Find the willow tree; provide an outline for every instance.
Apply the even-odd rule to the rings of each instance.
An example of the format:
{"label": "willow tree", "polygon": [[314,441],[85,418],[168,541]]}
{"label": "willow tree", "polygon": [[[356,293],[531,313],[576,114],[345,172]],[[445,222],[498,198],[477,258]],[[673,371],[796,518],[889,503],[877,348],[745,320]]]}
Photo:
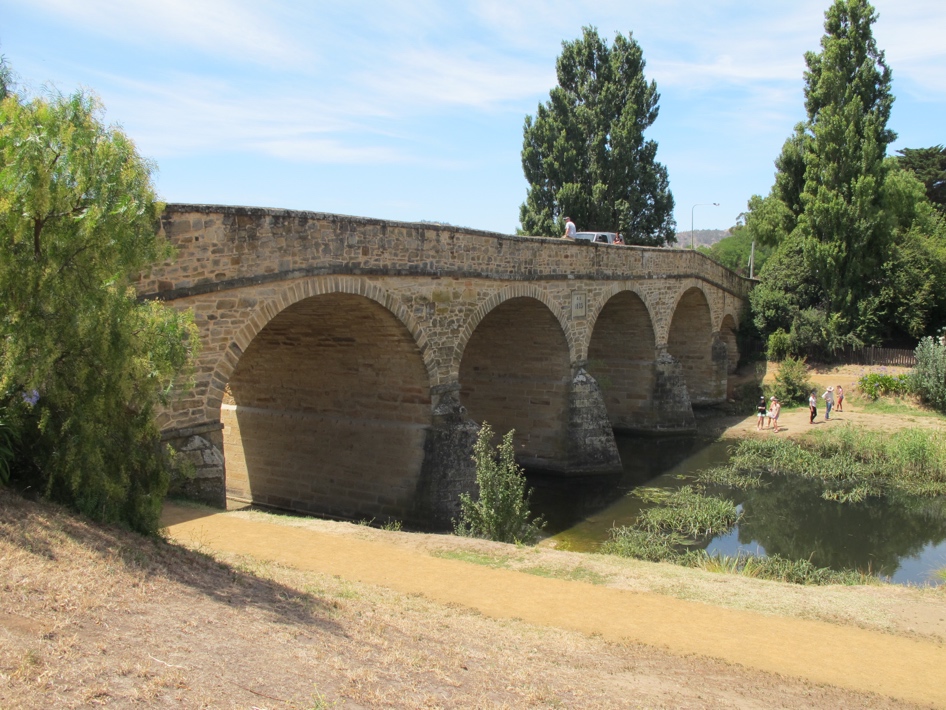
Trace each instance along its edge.
{"label": "willow tree", "polygon": [[151,180],[152,164],[141,158],[124,132],[103,125],[99,101],[87,93],[27,98],[8,87],[0,106],[0,397],[20,436],[12,473],[15,482],[70,505],[99,520],[122,522],[142,531],[154,531],[168,482],[168,466],[161,449],[154,411],[172,393],[172,384],[188,364],[196,339],[191,317],[157,303],[139,303],[131,283],[137,273],[170,254],[157,235],[159,206]]}
{"label": "willow tree", "polygon": [[523,172],[529,185],[526,201],[520,208],[520,233],[558,237],[564,231],[563,216],[570,215],[581,230],[620,231],[631,244],[660,245],[675,242],[674,201],[668,186],[667,168],[656,160],[657,142],[644,138],[644,131],[657,120],[659,95],[654,82],[645,80],[643,52],[632,36],[617,33],[612,47],[599,37],[596,28],[586,27],[580,40],[562,42],[563,50],[556,63],[558,85],[551,90],[548,102],[539,105],[535,116],[525,118],[522,157]]}

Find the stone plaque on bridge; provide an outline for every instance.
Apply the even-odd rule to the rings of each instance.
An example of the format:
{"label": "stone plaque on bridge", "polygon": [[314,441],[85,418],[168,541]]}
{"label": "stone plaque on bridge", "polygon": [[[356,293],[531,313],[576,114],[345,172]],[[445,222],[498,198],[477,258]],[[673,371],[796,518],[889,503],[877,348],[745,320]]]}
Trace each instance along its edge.
{"label": "stone plaque on bridge", "polygon": [[586,317],[586,294],[583,292],[573,291],[571,296],[572,302],[571,315],[573,319],[582,318]]}

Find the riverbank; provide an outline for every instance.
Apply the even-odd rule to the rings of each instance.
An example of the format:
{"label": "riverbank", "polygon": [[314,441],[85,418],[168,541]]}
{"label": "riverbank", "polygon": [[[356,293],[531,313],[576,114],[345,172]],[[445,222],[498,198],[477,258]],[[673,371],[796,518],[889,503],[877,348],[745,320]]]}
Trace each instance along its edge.
{"label": "riverbank", "polygon": [[242,511],[225,513],[191,505],[167,505],[168,540],[148,540],[121,530],[86,523],[54,506],[32,503],[0,490],[0,639],[0,706],[31,708],[99,705],[240,708],[580,707],[585,708],[866,708],[946,707],[946,597],[936,590],[887,587],[804,588],[654,564],[436,535],[390,532],[350,524]]}
{"label": "riverbank", "polygon": [[[224,512],[187,504],[166,505],[167,540],[148,540],[122,530],[89,524],[54,506],[29,502],[0,489],[0,707],[150,706],[271,708],[562,707],[603,708],[865,708],[946,707],[946,589],[886,585],[805,587],[654,563],[538,547],[530,548],[456,537],[380,530],[360,525],[244,510]],[[895,415],[876,414],[852,397],[851,424],[891,415],[889,426],[940,419],[898,409]],[[771,431],[755,432],[755,418],[737,417],[732,436],[782,436]]]}
{"label": "riverbank", "polygon": [[[946,433],[946,418],[924,409],[908,399],[891,406],[876,405],[857,390],[857,383],[861,376],[880,369],[890,375],[907,374],[911,369],[899,367],[871,368],[863,366],[844,365],[827,367],[818,366],[811,369],[809,375],[818,395],[818,416],[814,424],[809,424],[809,411],[806,405],[784,407],[780,418],[780,433],[768,428],[761,432],[757,431],[757,419],[754,411],[743,414],[725,414],[718,407],[697,411],[697,427],[699,436],[712,439],[736,439],[759,436],[774,436],[802,437],[823,427],[848,424],[869,430],[890,431],[911,427],[930,429]],[[768,362],[760,375],[749,365],[737,375],[737,385],[750,389],[760,381],[764,386],[774,384],[778,363]],[[830,420],[825,419],[824,403],[820,396],[828,386],[839,387],[844,387],[845,397],[842,412],[833,411]]]}

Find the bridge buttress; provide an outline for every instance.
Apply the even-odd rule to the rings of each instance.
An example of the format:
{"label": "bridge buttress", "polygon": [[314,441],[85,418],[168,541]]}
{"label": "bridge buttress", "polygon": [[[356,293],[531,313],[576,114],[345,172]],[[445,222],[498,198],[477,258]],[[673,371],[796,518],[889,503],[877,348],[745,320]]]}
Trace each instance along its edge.
{"label": "bridge buttress", "polygon": [[174,495],[179,495],[221,508],[226,506],[224,444],[223,433],[224,425],[218,420],[197,425],[162,431],[162,440],[173,448],[179,458],[176,468],[182,474],[172,480],[169,492]]}
{"label": "bridge buttress", "polygon": [[450,529],[459,514],[459,497],[461,493],[474,494],[476,486],[475,466],[471,454],[481,427],[467,416],[466,409],[460,403],[460,386],[459,381],[435,386],[430,390],[433,406],[431,425],[427,432],[424,447],[424,455],[416,490],[413,518],[435,529]]}
{"label": "bridge buttress", "polygon": [[622,465],[613,430],[598,382],[585,370],[584,363],[573,365],[574,374],[571,380],[568,405],[567,452],[566,473],[603,474],[622,472]]}

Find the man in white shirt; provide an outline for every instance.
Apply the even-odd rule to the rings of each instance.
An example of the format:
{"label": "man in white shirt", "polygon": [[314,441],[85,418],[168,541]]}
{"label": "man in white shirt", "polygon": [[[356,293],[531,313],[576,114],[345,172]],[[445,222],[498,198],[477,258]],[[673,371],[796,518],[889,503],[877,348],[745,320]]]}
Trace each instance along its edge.
{"label": "man in white shirt", "polygon": [[569,216],[565,216],[565,231],[564,238],[574,240],[577,231],[576,227],[574,223]]}

